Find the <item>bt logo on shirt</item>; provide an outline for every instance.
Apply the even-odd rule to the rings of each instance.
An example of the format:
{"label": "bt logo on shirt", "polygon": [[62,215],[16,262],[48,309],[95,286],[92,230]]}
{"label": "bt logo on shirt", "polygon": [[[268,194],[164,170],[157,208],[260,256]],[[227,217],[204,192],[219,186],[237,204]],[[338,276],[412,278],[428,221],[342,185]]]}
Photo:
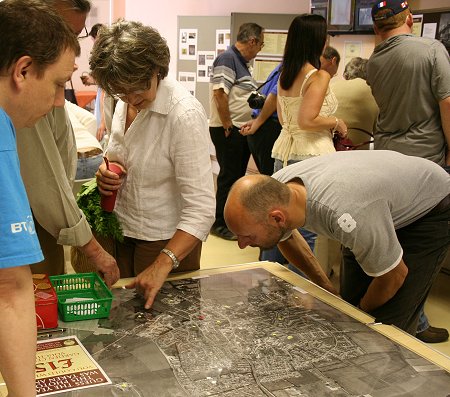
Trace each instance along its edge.
{"label": "bt logo on shirt", "polygon": [[27,232],[30,234],[36,234],[33,220],[31,215],[29,215],[26,219],[26,221],[19,222],[11,224],[11,232],[14,234],[23,232]]}

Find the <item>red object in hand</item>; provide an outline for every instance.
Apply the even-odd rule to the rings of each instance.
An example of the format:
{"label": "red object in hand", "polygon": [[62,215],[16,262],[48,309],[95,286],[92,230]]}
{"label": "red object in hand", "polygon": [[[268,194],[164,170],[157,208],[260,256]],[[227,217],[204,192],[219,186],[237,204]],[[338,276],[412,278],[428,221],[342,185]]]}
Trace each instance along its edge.
{"label": "red object in hand", "polygon": [[[108,196],[101,195],[101,201],[100,203],[103,210],[108,212],[112,212],[114,208],[117,194],[117,190],[113,190],[115,191],[111,191],[112,195]],[[123,172],[121,168],[117,165],[113,163],[107,163],[107,168],[118,175],[121,176]]]}

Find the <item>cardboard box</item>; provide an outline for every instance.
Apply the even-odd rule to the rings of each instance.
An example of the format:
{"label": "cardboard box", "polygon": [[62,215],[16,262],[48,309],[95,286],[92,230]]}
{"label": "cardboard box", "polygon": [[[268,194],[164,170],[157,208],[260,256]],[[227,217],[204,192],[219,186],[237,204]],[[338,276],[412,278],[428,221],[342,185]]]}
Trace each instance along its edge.
{"label": "cardboard box", "polygon": [[57,328],[58,324],[57,295],[47,275],[43,274],[33,274],[34,293],[35,299],[37,329]]}

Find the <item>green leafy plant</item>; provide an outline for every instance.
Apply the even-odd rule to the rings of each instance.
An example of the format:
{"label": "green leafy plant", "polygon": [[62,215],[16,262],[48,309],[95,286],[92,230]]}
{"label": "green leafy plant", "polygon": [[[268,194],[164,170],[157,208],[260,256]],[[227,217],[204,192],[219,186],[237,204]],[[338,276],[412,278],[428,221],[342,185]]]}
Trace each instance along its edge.
{"label": "green leafy plant", "polygon": [[80,191],[77,195],[77,202],[79,207],[84,213],[89,224],[94,232],[103,237],[110,237],[121,242],[123,241],[123,231],[119,222],[116,216],[113,212],[106,212],[101,208],[100,203],[101,196],[97,188],[97,183],[95,178],[82,185]]}

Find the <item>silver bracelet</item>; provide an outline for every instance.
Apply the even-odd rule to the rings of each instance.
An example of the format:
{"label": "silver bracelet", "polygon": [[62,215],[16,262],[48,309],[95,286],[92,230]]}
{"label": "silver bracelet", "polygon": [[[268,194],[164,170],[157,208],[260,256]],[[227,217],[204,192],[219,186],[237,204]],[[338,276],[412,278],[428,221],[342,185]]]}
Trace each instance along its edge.
{"label": "silver bracelet", "polygon": [[166,248],[164,248],[159,252],[166,254],[172,261],[172,270],[179,268],[180,262],[174,253],[170,250]]}

